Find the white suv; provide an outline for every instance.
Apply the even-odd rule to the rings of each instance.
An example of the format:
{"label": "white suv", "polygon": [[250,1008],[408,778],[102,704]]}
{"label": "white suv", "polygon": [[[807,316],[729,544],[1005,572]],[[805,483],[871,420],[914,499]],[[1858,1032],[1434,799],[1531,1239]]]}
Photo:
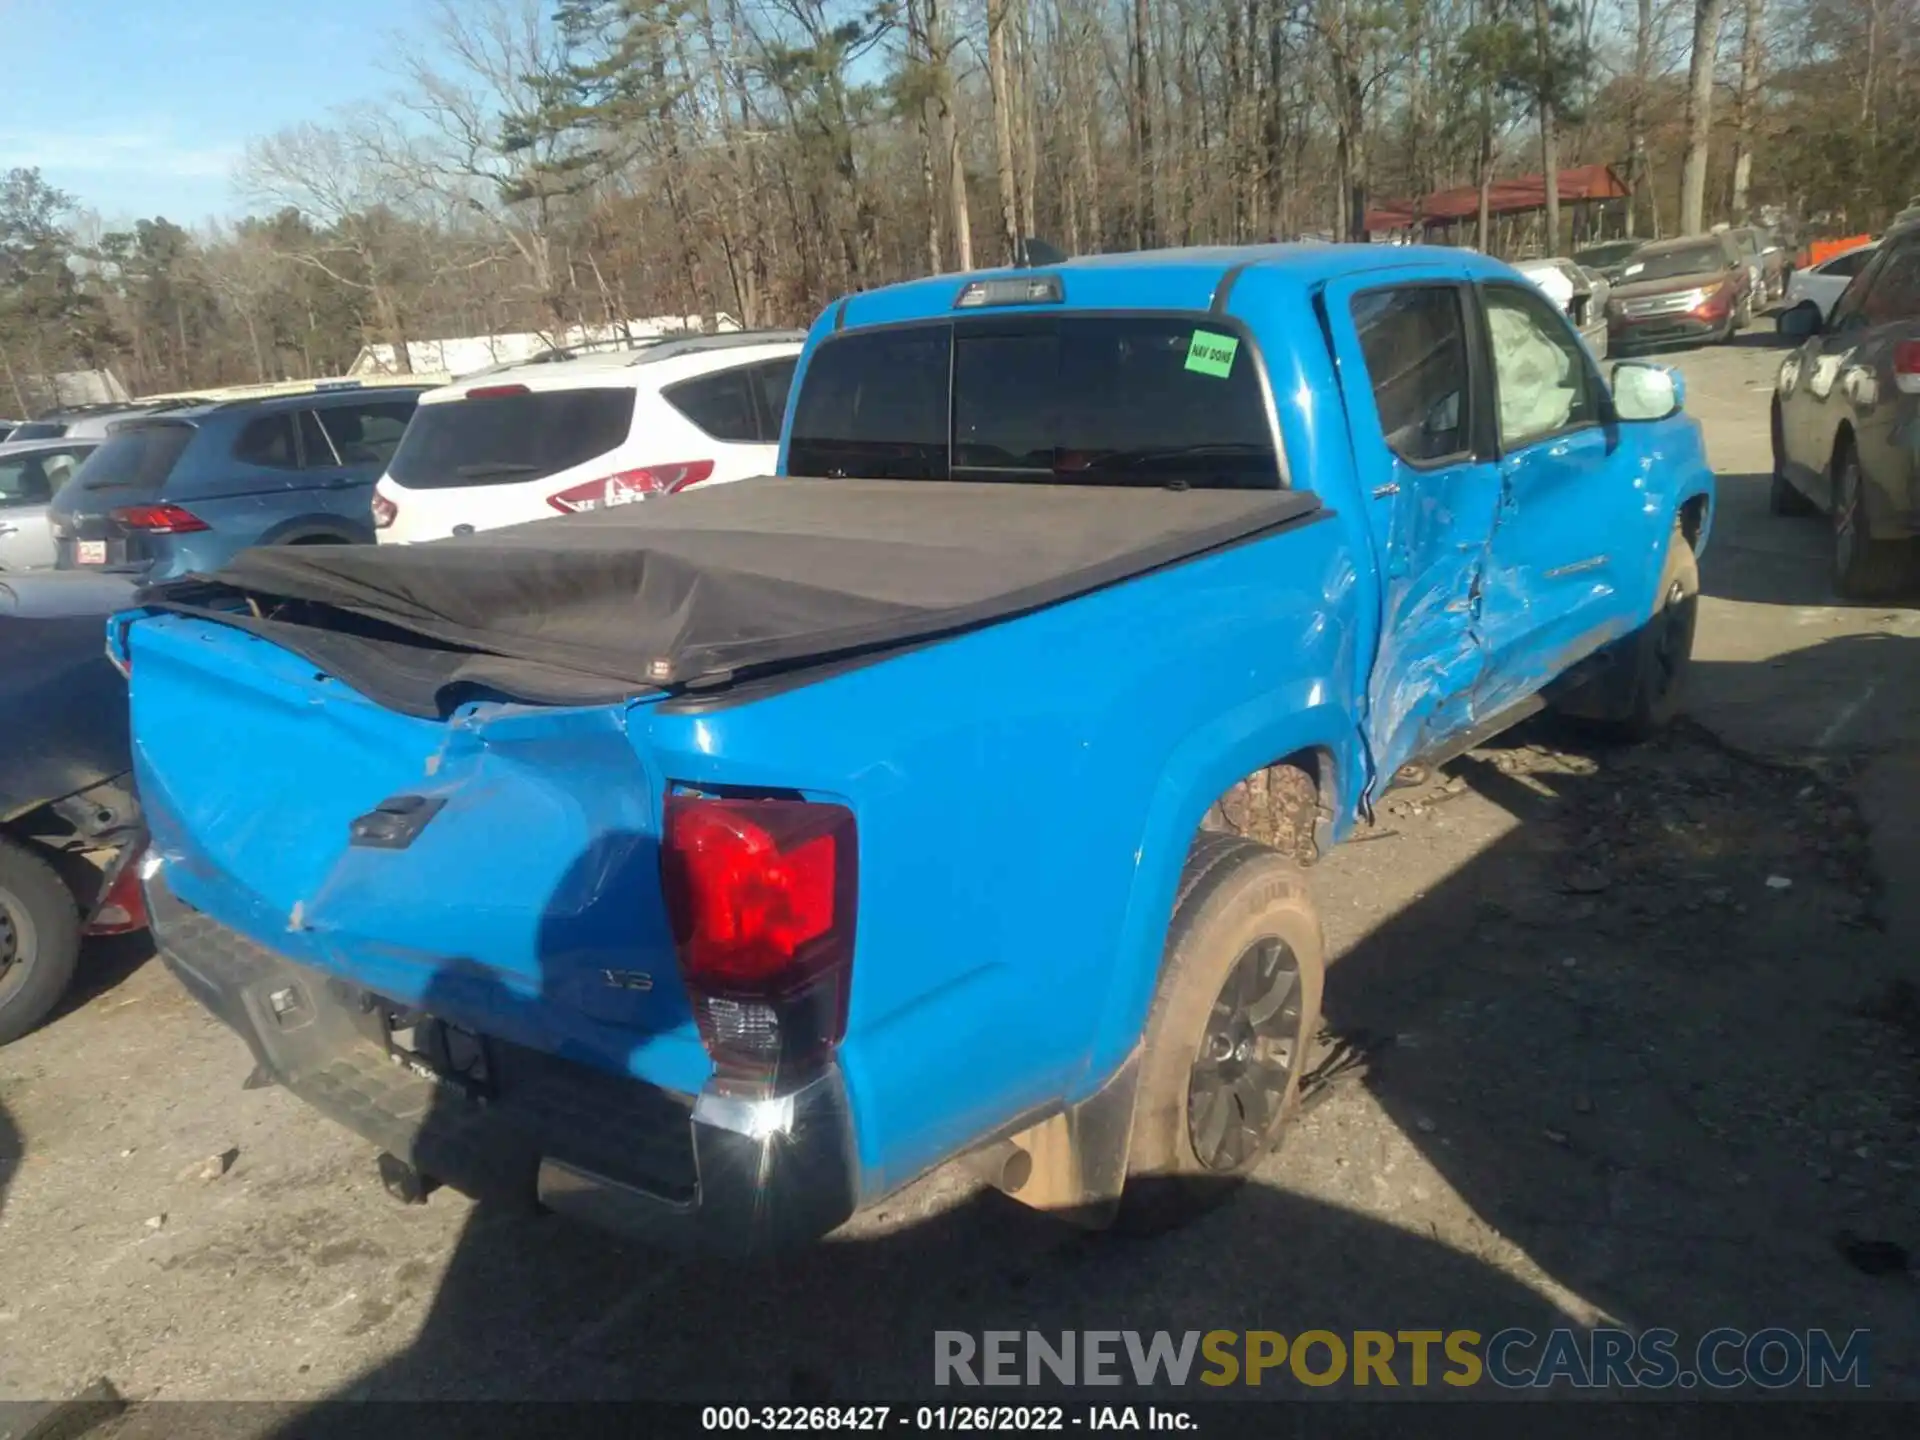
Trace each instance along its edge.
{"label": "white suv", "polygon": [[805,336],[797,332],[738,332],[662,340],[637,349],[510,365],[425,393],[373,495],[376,535],[382,543],[414,543],[668,495],[695,485],[724,483],[772,472],[794,368]]}

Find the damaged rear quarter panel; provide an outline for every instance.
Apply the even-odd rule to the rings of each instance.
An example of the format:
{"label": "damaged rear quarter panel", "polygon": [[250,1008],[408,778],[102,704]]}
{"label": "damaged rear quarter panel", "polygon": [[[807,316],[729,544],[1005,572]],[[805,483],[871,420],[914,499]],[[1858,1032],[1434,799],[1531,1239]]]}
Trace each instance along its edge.
{"label": "damaged rear quarter panel", "polygon": [[848,1035],[841,1051],[870,1190],[891,1188],[1020,1113],[1090,1094],[1136,1043],[1158,966],[1179,869],[1207,806],[1236,780],[1294,749],[1328,748],[1342,774],[1358,773],[1350,715],[1359,584],[1332,520],[1306,523],[1017,619],[769,697],[685,714],[660,706],[637,716],[642,742],[671,781],[815,790],[843,797],[857,812],[861,898]]}

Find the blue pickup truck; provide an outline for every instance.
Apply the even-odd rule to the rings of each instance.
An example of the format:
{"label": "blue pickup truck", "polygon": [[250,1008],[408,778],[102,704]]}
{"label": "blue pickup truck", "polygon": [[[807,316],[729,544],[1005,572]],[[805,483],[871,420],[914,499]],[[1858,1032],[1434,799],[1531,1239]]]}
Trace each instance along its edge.
{"label": "blue pickup truck", "polygon": [[1549,704],[1638,736],[1674,714],[1688,658],[1713,483],[1676,374],[1638,361],[1602,375],[1563,315],[1510,269],[1467,252],[1419,248],[1281,246],[1125,255],[911,282],[840,300],[812,326],[791,398],[776,477],[421,546],[255,549],[110,621],[109,647],[129,670],[137,775],[153,838],[146,898],[167,965],[250,1045],[258,1070],[378,1145],[388,1187],[412,1199],[438,1180],[662,1241],[748,1250],[816,1237],[939,1163],[965,1156],[1012,1195],[1087,1223],[1163,1228],[1219,1200],[1280,1139],[1316,1036],[1325,954],[1306,867],[1368,816],[1386,788]]}

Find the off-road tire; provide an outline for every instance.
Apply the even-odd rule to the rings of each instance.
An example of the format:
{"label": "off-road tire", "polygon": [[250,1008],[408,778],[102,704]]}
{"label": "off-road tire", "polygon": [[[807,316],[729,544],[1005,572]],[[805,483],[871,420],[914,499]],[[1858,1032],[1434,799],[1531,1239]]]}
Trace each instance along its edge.
{"label": "off-road tire", "polygon": [[0,975],[0,1044],[11,1042],[32,1030],[53,1010],[66,991],[76,968],[80,944],[80,921],[72,894],[51,866],[31,851],[0,837],[0,910],[7,912],[0,919],[0,945],[15,953]]}
{"label": "off-road tire", "polygon": [[1909,541],[1872,539],[1868,511],[1868,490],[1852,443],[1844,443],[1833,464],[1833,489],[1830,513],[1834,589],[1843,597],[1858,600],[1882,599],[1898,593],[1910,580],[1914,551]]}
{"label": "off-road tire", "polygon": [[[1178,1227],[1233,1195],[1262,1157],[1277,1146],[1298,1105],[1299,1087],[1318,1030],[1325,961],[1323,931],[1300,868],[1286,857],[1235,835],[1202,831],[1188,855],[1168,932],[1160,979],[1147,1020],[1125,1188],[1114,1227],[1128,1234],[1152,1234]],[[1189,1101],[1203,1042],[1214,1039],[1225,1011],[1215,1014],[1225,986],[1250,956],[1272,956],[1276,941],[1297,979],[1273,1017],[1292,1036],[1286,1041],[1285,1084],[1272,1096],[1256,1080],[1250,1085],[1264,1118],[1229,1092],[1237,1137],[1249,1144],[1245,1155],[1226,1167],[1210,1166],[1197,1151]],[[1271,1081],[1270,1062],[1261,1073]]]}
{"label": "off-road tire", "polygon": [[1616,684],[1623,687],[1610,708],[1592,722],[1615,739],[1638,743],[1653,738],[1671,723],[1683,706],[1697,620],[1699,581],[1697,556],[1679,526],[1672,530],[1657,590],[1656,608],[1645,624],[1624,644]]}

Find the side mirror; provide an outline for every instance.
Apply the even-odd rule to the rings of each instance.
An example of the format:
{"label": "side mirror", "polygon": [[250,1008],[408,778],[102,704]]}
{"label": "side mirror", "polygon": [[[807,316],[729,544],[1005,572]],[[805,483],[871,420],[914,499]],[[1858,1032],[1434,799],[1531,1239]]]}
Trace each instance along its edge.
{"label": "side mirror", "polygon": [[1818,302],[1811,300],[1804,300],[1781,314],[1776,321],[1777,332],[1781,337],[1796,340],[1803,340],[1819,334],[1824,327],[1824,317]]}
{"label": "side mirror", "polygon": [[1626,360],[1616,363],[1612,370],[1614,412],[1623,422],[1644,422],[1661,420],[1680,412],[1684,403],[1684,380],[1676,369],[1650,362]]}

